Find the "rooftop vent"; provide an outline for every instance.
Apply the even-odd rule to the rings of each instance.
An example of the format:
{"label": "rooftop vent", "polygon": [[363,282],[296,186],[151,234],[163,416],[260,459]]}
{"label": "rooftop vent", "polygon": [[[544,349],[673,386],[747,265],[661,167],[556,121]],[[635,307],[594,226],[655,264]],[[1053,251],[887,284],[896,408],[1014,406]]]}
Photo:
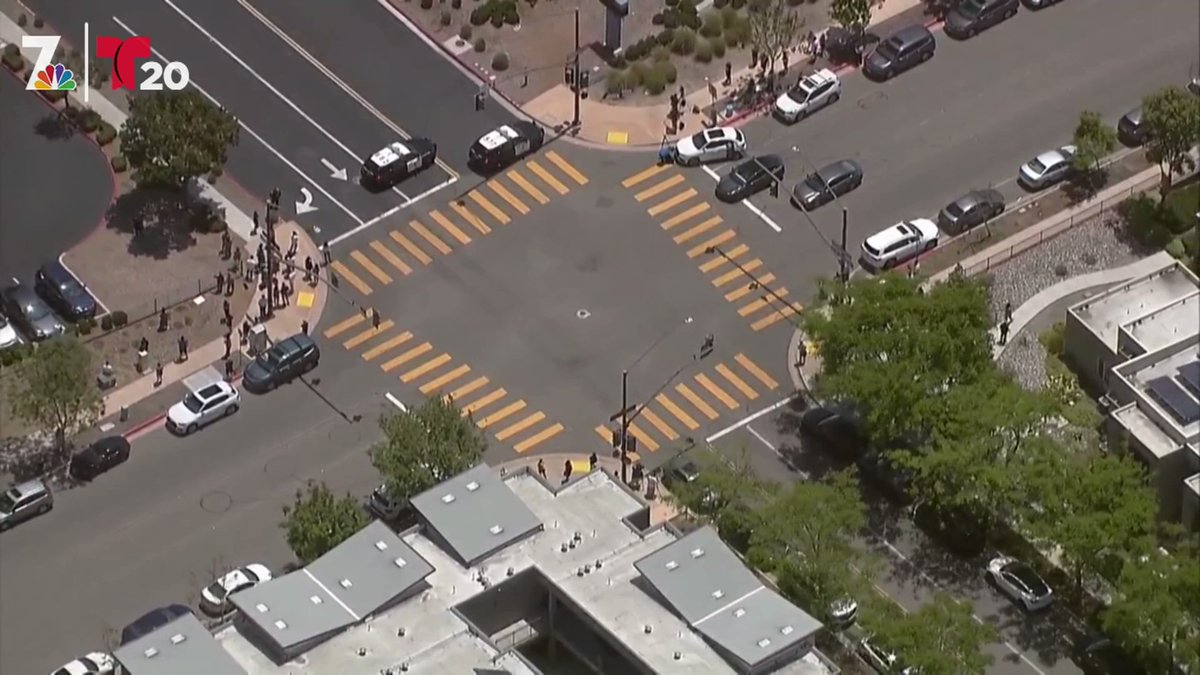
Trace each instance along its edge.
{"label": "rooftop vent", "polygon": [[718,600],[723,598],[724,594],[722,590],[718,589],[713,591],[711,595],[714,599]]}
{"label": "rooftop vent", "polygon": [[733,613],[735,618],[740,618],[746,614],[746,609],[738,607]]}
{"label": "rooftop vent", "polygon": [[375,548],[379,551],[386,551],[388,547],[385,541],[377,541],[375,544]]}
{"label": "rooftop vent", "polygon": [[312,604],[316,605],[320,605],[324,601],[320,597],[316,595],[312,595],[309,599]]}
{"label": "rooftop vent", "polygon": [[265,613],[269,610],[268,606],[262,603],[258,603],[255,607],[257,611],[261,613]]}
{"label": "rooftop vent", "polygon": [[696,548],[691,551],[690,554],[692,558],[697,559],[704,555],[704,550],[700,548]]}
{"label": "rooftop vent", "polygon": [[160,652],[155,648],[151,647],[144,650],[143,654],[145,658],[151,658],[155,657]]}
{"label": "rooftop vent", "polygon": [[479,489],[479,482],[472,481],[468,483],[465,486],[468,491],[473,492]]}
{"label": "rooftop vent", "polygon": [[445,494],[441,499],[442,503],[448,504],[452,503],[456,500],[453,494]]}
{"label": "rooftop vent", "polygon": [[395,567],[402,568],[406,567],[407,563],[402,557],[398,557],[393,560]]}
{"label": "rooftop vent", "polygon": [[275,627],[280,630],[283,630],[287,628],[287,623],[282,620],[277,620],[273,623]]}
{"label": "rooftop vent", "polygon": [[352,588],[353,584],[348,578],[344,578],[339,581],[339,584],[342,588],[347,589]]}
{"label": "rooftop vent", "polygon": [[178,645],[186,641],[186,636],[182,634],[174,634],[170,639],[171,644]]}
{"label": "rooftop vent", "polygon": [[672,560],[673,561],[669,561],[665,564],[665,568],[669,571],[672,571],[678,568],[678,563]]}
{"label": "rooftop vent", "polygon": [[489,531],[494,535],[499,535],[504,531],[502,526],[497,524],[489,528]]}
{"label": "rooftop vent", "polygon": [[794,632],[794,628],[790,625],[785,625],[780,629],[780,633],[785,636],[789,635]]}
{"label": "rooftop vent", "polygon": [[768,638],[763,638],[756,643],[761,648],[766,648],[771,644],[771,640]]}

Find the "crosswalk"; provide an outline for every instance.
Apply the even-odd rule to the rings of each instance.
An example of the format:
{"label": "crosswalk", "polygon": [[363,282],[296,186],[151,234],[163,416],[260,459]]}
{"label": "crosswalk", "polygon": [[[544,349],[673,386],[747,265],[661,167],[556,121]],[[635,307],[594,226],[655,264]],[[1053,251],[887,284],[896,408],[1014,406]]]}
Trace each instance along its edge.
{"label": "crosswalk", "polygon": [[793,321],[803,306],[790,298],[788,289],[777,284],[776,276],[765,269],[763,261],[751,254],[749,248],[712,208],[712,204],[691,187],[677,167],[664,164],[648,168],[623,180],[621,186],[633,192],[634,199],[672,236],[674,243],[684,248],[688,257],[696,262],[700,270],[723,295],[726,301],[736,305],[738,314],[749,322],[752,330],[761,331],[783,320]]}
{"label": "crosswalk", "polygon": [[589,178],[555,151],[547,151],[496,176],[447,205],[429,211],[424,218],[411,218],[408,223],[389,230],[377,230],[378,237],[338,257],[329,266],[344,284],[367,296],[424,266],[430,265],[436,257],[448,255],[541,206],[549,204],[553,198],[568,194],[571,190],[588,184]]}
{"label": "crosswalk", "polygon": [[[738,353],[730,359],[694,373],[687,379],[669,386],[659,393],[640,410],[629,425],[630,435],[636,438],[639,450],[653,452],[691,435],[699,429],[754,403],[770,392],[777,390],[781,386],[768,372],[744,354]],[[612,444],[614,428],[601,425],[594,430],[606,444]]]}
{"label": "crosswalk", "polygon": [[381,319],[375,326],[372,310],[366,310],[351,316],[324,330],[324,337],[329,340],[338,340],[345,349],[359,354],[363,361],[376,365],[383,372],[396,377],[402,384],[415,389],[423,396],[442,396],[454,402],[465,415],[469,414],[477,426],[496,441],[509,446],[518,454],[527,453],[559,436],[565,429],[564,425],[551,421],[544,412],[532,409],[526,401],[473,370],[471,366],[460,361],[409,331],[400,329],[391,319]]}

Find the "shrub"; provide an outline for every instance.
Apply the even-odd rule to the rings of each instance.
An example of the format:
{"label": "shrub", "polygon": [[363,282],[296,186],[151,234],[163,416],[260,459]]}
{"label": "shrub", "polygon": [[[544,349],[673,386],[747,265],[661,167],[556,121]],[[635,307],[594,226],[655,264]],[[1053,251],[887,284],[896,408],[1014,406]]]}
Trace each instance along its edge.
{"label": "shrub", "polygon": [[16,22],[18,26],[22,28],[26,26],[28,22],[28,18],[24,13],[20,13],[17,18]]}
{"label": "shrub", "polygon": [[672,51],[681,55],[687,55],[692,53],[696,45],[696,36],[692,31],[684,29],[676,31],[671,47]]}
{"label": "shrub", "polygon": [[1200,252],[1200,228],[1193,228],[1179,237],[1179,239],[1183,245],[1188,255],[1193,258],[1197,257]]}
{"label": "shrub", "polygon": [[475,26],[481,26],[488,22],[491,15],[491,6],[487,4],[476,7],[469,13],[469,23]]}
{"label": "shrub", "polygon": [[681,22],[681,18],[677,11],[673,10],[669,10],[664,16],[663,26],[669,29],[678,28]]}
{"label": "shrub", "polygon": [[96,131],[102,121],[98,113],[93,110],[88,109],[80,113],[79,118],[79,126],[84,132],[89,133]]}
{"label": "shrub", "polygon": [[731,5],[733,9],[738,10],[744,8],[746,4],[746,0],[731,0]]}
{"label": "shrub", "polygon": [[695,14],[697,11],[697,3],[693,0],[680,0],[678,7],[681,13],[686,14]]}
{"label": "shrub", "polygon": [[107,314],[102,316],[100,322],[100,326],[103,331],[111,331],[113,328],[113,320],[111,314]]}
{"label": "shrub", "polygon": [[665,5],[669,8],[675,8],[680,4],[678,0],[665,0]]}
{"label": "shrub", "polygon": [[728,4],[728,0],[713,0],[713,7],[718,10],[725,8]]}
{"label": "shrub", "polygon": [[441,26],[445,27],[449,26],[452,22],[452,16],[449,10],[442,10],[439,17],[439,22]]}
{"label": "shrub", "polygon": [[11,366],[27,358],[32,355],[34,348],[32,344],[26,343],[11,347],[0,352],[0,365],[5,366]]}
{"label": "shrub", "polygon": [[95,329],[96,325],[95,319],[84,319],[75,324],[75,332],[79,335],[88,335]]}
{"label": "shrub", "polygon": [[33,21],[34,27],[40,29],[44,27],[44,21],[42,17],[36,16]]}
{"label": "shrub", "polygon": [[656,13],[652,15],[652,25],[659,26],[663,25],[665,19],[664,14],[660,12],[656,12]]}
{"label": "shrub", "polygon": [[465,41],[470,41],[473,32],[471,24],[465,24],[460,27],[459,33],[458,31],[459,38]]}
{"label": "shrub", "polygon": [[1064,353],[1065,322],[1057,322],[1043,333],[1039,335],[1039,340],[1045,349],[1047,353],[1057,357]]}
{"label": "shrub", "polygon": [[509,58],[506,52],[498,52],[493,56],[492,63],[492,69],[497,72],[502,72],[508,69],[510,65]]}
{"label": "shrub", "polygon": [[482,53],[486,48],[486,42],[483,37],[479,37],[474,40],[473,47],[474,51],[478,53]]}
{"label": "shrub", "polygon": [[663,46],[656,46],[652,53],[652,62],[658,63],[670,60],[671,56],[670,50]]}
{"label": "shrub", "polygon": [[648,94],[655,95],[660,94],[665,90],[667,83],[662,72],[656,68],[650,68],[644,73],[642,84]]}
{"label": "shrub", "polygon": [[428,10],[432,8],[433,4],[433,0],[420,0],[420,5],[422,9]]}
{"label": "shrub", "polygon": [[696,14],[683,15],[681,22],[684,26],[694,31],[698,30],[701,26],[701,18]]}
{"label": "shrub", "polygon": [[655,64],[654,68],[668,84],[673,84],[677,81],[678,75],[677,67],[671,61],[665,61]]}
{"label": "shrub", "polygon": [[39,92],[45,100],[53,104],[61,101],[65,98],[67,94],[65,91],[51,90],[47,90]]}
{"label": "shrub", "polygon": [[714,57],[721,58],[725,56],[727,47],[725,39],[721,36],[716,36],[709,39],[708,42],[712,49]]}
{"label": "shrub", "polygon": [[128,164],[126,158],[122,155],[116,155],[110,161],[110,163],[114,172],[119,174],[125,172],[128,168]]}
{"label": "shrub", "polygon": [[711,10],[705,12],[702,17],[702,26],[699,33],[703,36],[710,38],[718,36],[723,32],[724,26],[721,14],[717,11]]}
{"label": "shrub", "polygon": [[128,316],[126,312],[121,310],[118,310],[111,313],[113,325],[118,328],[125,326],[128,322]]}
{"label": "shrub", "polygon": [[701,63],[710,63],[713,57],[713,49],[707,40],[699,40],[695,46],[695,51],[694,56],[695,60]]}
{"label": "shrub", "polygon": [[491,25],[495,28],[501,28],[504,24],[504,16],[499,12],[493,12],[490,17],[490,21]]}
{"label": "shrub", "polygon": [[791,7],[796,7],[803,3],[806,0],[787,0],[787,5]]}
{"label": "shrub", "polygon": [[1145,246],[1153,248],[1163,248],[1172,238],[1172,234],[1164,222],[1165,210],[1153,199],[1146,195],[1139,195],[1126,201],[1123,205],[1123,213],[1129,233],[1135,240]]}
{"label": "shrub", "polygon": [[720,10],[720,14],[723,26],[723,29],[727,29],[738,23],[739,17],[737,10],[732,7],[722,7]]}
{"label": "shrub", "polygon": [[610,67],[618,71],[623,70],[627,67],[627,61],[625,53],[623,52],[607,57],[606,61]]}
{"label": "shrub", "polygon": [[626,73],[620,70],[610,70],[605,77],[605,91],[607,95],[618,95],[622,94],[624,90],[628,88],[627,82],[628,80]]}
{"label": "shrub", "polygon": [[657,35],[656,40],[657,44],[664,47],[668,46],[673,42],[675,33],[674,29],[667,28],[663,30]]}
{"label": "shrub", "polygon": [[21,55],[19,47],[15,44],[10,43],[4,47],[2,60],[6,67],[15,72],[23,70],[25,63],[23,56]]}
{"label": "shrub", "polygon": [[629,88],[637,88],[643,86],[646,80],[647,76],[651,69],[648,65],[642,62],[632,63],[625,75],[626,79],[626,83]]}
{"label": "shrub", "polygon": [[1188,257],[1188,253],[1181,237],[1176,237],[1167,243],[1164,250],[1175,258],[1186,263]]}
{"label": "shrub", "polygon": [[96,131],[95,139],[99,145],[106,146],[112,143],[117,136],[117,130],[111,125],[106,122],[101,121]]}
{"label": "shrub", "polygon": [[510,1],[503,5],[503,8],[501,12],[503,23],[510,25],[518,25],[520,21],[519,13],[515,2]]}
{"label": "shrub", "polygon": [[69,106],[64,108],[62,112],[67,119],[72,121],[76,121],[81,113],[81,109],[75,106]]}

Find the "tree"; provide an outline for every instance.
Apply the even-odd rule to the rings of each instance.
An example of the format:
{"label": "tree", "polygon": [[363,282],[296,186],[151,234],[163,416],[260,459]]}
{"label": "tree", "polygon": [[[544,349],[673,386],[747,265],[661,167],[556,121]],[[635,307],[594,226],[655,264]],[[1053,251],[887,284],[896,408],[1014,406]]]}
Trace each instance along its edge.
{"label": "tree", "polygon": [[1117,139],[1115,131],[1106,124],[1099,114],[1091,111],[1084,111],[1080,117],[1074,132],[1073,141],[1076,151],[1072,161],[1074,168],[1083,175],[1094,176],[1100,173],[1100,162],[1117,148]]}
{"label": "tree", "polygon": [[908,613],[893,611],[869,611],[863,614],[863,621],[880,645],[897,654],[906,666],[923,675],[954,675],[983,674],[994,659],[982,650],[984,646],[997,638],[996,630],[989,624],[975,621],[969,606],[958,602],[948,594],[939,592],[916,612]]}
{"label": "tree", "polygon": [[795,10],[784,0],[767,0],[760,7],[753,7],[749,15],[750,44],[760,53],[760,58],[765,59],[770,71],[774,72],[776,62],[797,39],[805,23]]}
{"label": "tree", "polygon": [[1178,87],[1172,86],[1145,97],[1142,108],[1142,120],[1147,132],[1146,150],[1148,158],[1159,165],[1162,178],[1161,197],[1164,201],[1176,175],[1191,170],[1196,165],[1189,153],[1194,146],[1200,143],[1200,98]]}
{"label": "tree", "polygon": [[450,400],[434,397],[425,400],[420,406],[381,418],[380,425],[384,433],[384,439],[370,448],[369,454],[372,464],[379,471],[392,499],[404,501],[480,463],[487,446],[486,438],[469,415],[463,415]]}
{"label": "tree", "polygon": [[119,133],[122,154],[126,157],[139,187],[182,188],[189,180],[222,168],[226,162],[228,149],[238,143],[239,127],[236,118],[223,108],[215,106],[194,89],[189,88],[182,91],[163,91],[133,96],[130,100],[130,114]]}
{"label": "tree", "polygon": [[831,19],[856,36],[860,44],[866,28],[870,23],[873,0],[832,0],[829,11]]}
{"label": "tree", "polygon": [[20,362],[16,371],[18,384],[11,405],[17,416],[53,434],[60,461],[65,461],[66,437],[71,432],[94,421],[103,410],[103,403],[93,379],[91,352],[73,336],[66,335],[39,344],[30,357]]}
{"label": "tree", "polygon": [[688,454],[688,460],[696,464],[699,472],[693,481],[672,481],[669,487],[671,501],[699,518],[712,524],[720,533],[723,540],[737,550],[745,552],[749,549],[752,534],[762,522],[761,509],[770,502],[775,492],[775,486],[767,484],[755,477],[748,461],[748,450],[742,447],[740,456],[735,462],[711,448],[696,450]]}
{"label": "tree", "polygon": [[1127,651],[1137,656],[1150,672],[1172,672],[1171,663],[1178,661],[1195,671],[1200,668],[1200,554],[1193,543],[1172,554],[1159,551],[1129,559],[1125,563],[1117,584],[1117,592],[1110,605],[1102,614],[1103,628]]}
{"label": "tree", "polygon": [[358,502],[348,493],[341,497],[336,497],[325,484],[309,481],[306,490],[297,490],[293,505],[283,507],[284,518],[281,527],[285,531],[287,543],[300,562],[305,565],[320,557],[366,526],[370,520]]}

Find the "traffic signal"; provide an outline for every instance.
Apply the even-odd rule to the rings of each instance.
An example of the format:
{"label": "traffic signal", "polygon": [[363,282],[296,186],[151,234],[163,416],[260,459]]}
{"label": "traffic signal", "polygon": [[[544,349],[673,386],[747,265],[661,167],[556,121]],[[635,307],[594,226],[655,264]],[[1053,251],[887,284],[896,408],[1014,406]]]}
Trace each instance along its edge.
{"label": "traffic signal", "polygon": [[567,64],[564,68],[564,83],[571,87],[575,87],[575,69],[573,64]]}
{"label": "traffic signal", "polygon": [[774,178],[773,178],[770,184],[769,189],[769,193],[771,197],[775,198],[779,198],[779,180]]}
{"label": "traffic signal", "polygon": [[614,449],[619,449],[621,444],[620,443],[620,437],[621,433],[619,429],[614,429],[611,433],[611,444]]}
{"label": "traffic signal", "polygon": [[637,437],[633,435],[628,435],[627,440],[627,449],[626,447],[628,453],[637,453],[638,447]]}
{"label": "traffic signal", "polygon": [[476,111],[483,111],[486,106],[486,93],[481,90],[475,94],[474,101],[474,106]]}
{"label": "traffic signal", "polygon": [[578,84],[580,97],[584,99],[588,98],[588,90],[590,83],[590,73],[586,70],[581,70]]}
{"label": "traffic signal", "polygon": [[278,188],[274,188],[269,195],[270,205],[278,209],[281,201],[281,190]]}

